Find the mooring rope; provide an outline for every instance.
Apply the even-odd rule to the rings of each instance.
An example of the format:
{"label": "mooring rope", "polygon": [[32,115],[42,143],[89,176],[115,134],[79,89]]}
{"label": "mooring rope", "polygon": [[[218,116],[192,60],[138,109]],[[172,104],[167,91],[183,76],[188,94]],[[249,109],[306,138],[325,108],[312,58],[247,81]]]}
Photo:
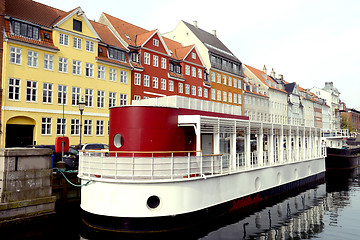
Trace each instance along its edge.
{"label": "mooring rope", "polygon": [[87,186],[92,180],[89,179],[85,184],[79,185],[73,183],[66,177],[65,173],[67,173],[78,172],[75,170],[67,170],[67,171],[63,169],[57,168],[53,168],[62,174],[66,181],[72,185],[72,186],[79,187]]}

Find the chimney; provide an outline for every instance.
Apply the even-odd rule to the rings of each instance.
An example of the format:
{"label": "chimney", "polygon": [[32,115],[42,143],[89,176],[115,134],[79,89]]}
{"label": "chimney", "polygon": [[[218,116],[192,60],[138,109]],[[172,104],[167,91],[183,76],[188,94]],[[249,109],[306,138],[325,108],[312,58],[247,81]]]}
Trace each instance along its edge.
{"label": "chimney", "polygon": [[272,67],[271,76],[271,77],[275,79],[275,73],[273,68]]}
{"label": "chimney", "polygon": [[264,64],[263,71],[266,75],[267,74],[267,70],[265,65]]}
{"label": "chimney", "polygon": [[282,74],[278,74],[278,80],[279,78],[282,82],[283,80],[283,75]]}
{"label": "chimney", "polygon": [[195,20],[194,19],[193,24],[197,29],[198,25],[197,27],[197,21]]}
{"label": "chimney", "polygon": [[216,37],[217,35],[216,34],[216,30],[212,30],[212,34]]}

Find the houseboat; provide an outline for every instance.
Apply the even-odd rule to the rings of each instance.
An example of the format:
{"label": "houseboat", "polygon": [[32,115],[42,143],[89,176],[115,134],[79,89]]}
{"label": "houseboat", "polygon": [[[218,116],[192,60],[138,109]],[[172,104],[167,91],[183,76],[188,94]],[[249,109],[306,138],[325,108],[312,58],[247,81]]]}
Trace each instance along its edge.
{"label": "houseboat", "polygon": [[339,129],[337,130],[322,130],[322,142],[326,147],[326,156],[325,161],[326,169],[329,170],[348,169],[355,168],[360,166],[360,144],[357,146],[355,141],[352,141],[350,145],[347,139],[350,137],[348,129]]}
{"label": "houseboat", "polygon": [[83,184],[81,191],[81,205],[84,222],[90,226],[97,228],[127,232],[139,232],[173,230],[208,220],[217,216],[234,213],[283,193],[306,185],[324,181],[325,173],[325,158],[321,143],[321,132],[319,128],[278,124],[270,122],[249,121],[248,117],[241,115],[241,107],[237,106],[177,96],[140,100],[129,106],[114,107],[110,109],[109,151],[84,151],[80,152],[79,177]]}

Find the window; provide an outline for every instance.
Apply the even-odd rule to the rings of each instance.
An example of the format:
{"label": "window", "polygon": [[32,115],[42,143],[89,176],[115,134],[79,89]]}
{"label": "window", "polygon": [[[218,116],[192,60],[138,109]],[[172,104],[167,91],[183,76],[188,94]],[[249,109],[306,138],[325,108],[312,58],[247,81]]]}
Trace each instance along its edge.
{"label": "window", "polygon": [[77,106],[80,99],[80,88],[78,87],[72,87],[72,104],[73,106]]}
{"label": "window", "polygon": [[81,73],[81,62],[77,60],[73,60],[73,66],[72,73],[75,75],[80,75]]}
{"label": "window", "polygon": [[41,134],[44,135],[51,135],[51,118],[43,117],[42,116],[41,130]]}
{"label": "window", "polygon": [[216,94],[215,89],[211,89],[211,99],[214,100],[216,99]]}
{"label": "window", "polygon": [[44,55],[44,69],[49,70],[53,70],[54,66],[54,57],[53,55],[45,54]]}
{"label": "window", "polygon": [[150,54],[146,52],[144,54],[144,64],[150,65]]}
{"label": "window", "polygon": [[237,103],[237,94],[235,92],[233,95],[233,102],[236,103]]}
{"label": "window", "polygon": [[198,78],[202,79],[202,69],[198,69]]}
{"label": "window", "polygon": [[192,54],[192,58],[195,59],[196,59],[196,53],[193,52]]}
{"label": "window", "polygon": [[127,105],[127,94],[120,94],[120,106]]}
{"label": "window", "polygon": [[241,79],[239,79],[238,82],[238,89],[241,89]]}
{"label": "window", "polygon": [[103,136],[104,134],[104,120],[96,120],[96,135],[99,136]]}
{"label": "window", "polygon": [[228,86],[232,86],[232,78],[230,77],[228,77]]}
{"label": "window", "polygon": [[192,91],[191,89],[192,95],[196,96],[196,86],[192,86]]}
{"label": "window", "polygon": [[57,127],[56,134],[58,135],[62,135],[64,134],[65,136],[66,132],[66,119],[61,118],[57,118]]}
{"label": "window", "polygon": [[148,75],[144,75],[144,85],[145,87],[149,87],[150,85],[150,76]]}
{"label": "window", "polygon": [[178,91],[179,93],[183,93],[183,83],[179,83],[178,86]]}
{"label": "window", "polygon": [[10,63],[21,64],[21,59],[22,49],[20,48],[14,47],[10,47]]}
{"label": "window", "polygon": [[185,94],[190,94],[190,85],[189,84],[185,84]]}
{"label": "window", "polygon": [[10,78],[9,79],[8,99],[10,100],[20,100],[20,79]]}
{"label": "window", "polygon": [[48,103],[48,104],[52,103],[53,89],[53,84],[49,83],[43,83],[43,103]]}
{"label": "window", "polygon": [[84,134],[85,136],[89,136],[92,135],[92,120],[86,119],[84,121]]}
{"label": "window", "polygon": [[61,33],[59,35],[59,44],[61,45],[68,46],[69,44],[69,36],[65,34]]}
{"label": "window", "polygon": [[153,88],[158,88],[158,78],[157,77],[153,77]]}
{"label": "window", "polygon": [[73,20],[73,30],[77,31],[82,32],[82,22],[78,20],[74,19]]}
{"label": "window", "polygon": [[187,65],[185,67],[185,73],[186,75],[190,75],[190,67],[191,66]]}
{"label": "window", "polygon": [[109,80],[112,81],[116,82],[116,81],[117,75],[116,77],[117,73],[117,70],[113,68],[109,68]]}
{"label": "window", "polygon": [[233,80],[233,87],[236,88],[237,86],[237,79],[235,77]]}
{"label": "window", "polygon": [[159,40],[155,39],[153,39],[153,45],[158,47],[159,45]]}
{"label": "window", "polygon": [[161,58],[161,67],[162,69],[166,69],[167,61],[167,59],[165,58]]}
{"label": "window", "polygon": [[141,98],[142,97],[138,95],[134,95],[134,100],[140,100]]}
{"label": "window", "polygon": [[192,67],[192,76],[195,77],[196,77],[196,68],[194,67]]}
{"label": "window", "polygon": [[85,76],[88,77],[93,77],[93,75],[94,69],[93,71],[94,65],[90,63],[86,63],[85,70]]}
{"label": "window", "polygon": [[66,58],[59,57],[59,72],[67,73],[68,71],[68,59]]}
{"label": "window", "polygon": [[227,85],[227,79],[226,75],[223,75],[223,84],[226,85]]}
{"label": "window", "polygon": [[38,52],[28,50],[27,63],[28,66],[33,67],[38,67]]}
{"label": "window", "polygon": [[202,87],[198,87],[198,96],[201,97],[202,97]]}
{"label": "window", "polygon": [[243,95],[239,94],[238,95],[238,104],[242,104],[241,97]]}
{"label": "window", "polygon": [[134,84],[137,85],[141,85],[141,74],[139,73],[135,73],[134,76]]}
{"label": "window", "polygon": [[162,90],[166,90],[166,79],[161,79],[161,88]]}
{"label": "window", "polygon": [[174,82],[171,80],[168,81],[169,85],[169,91],[174,91]]}
{"label": "window", "polygon": [[57,102],[58,104],[62,104],[66,105],[67,101],[67,86],[63,85],[58,85],[58,98]]}
{"label": "window", "polygon": [[14,34],[37,40],[39,40],[39,28],[28,24],[26,23],[21,23],[16,21],[12,21],[12,29]]}
{"label": "window", "polygon": [[79,135],[80,131],[80,120],[78,119],[71,119],[71,135]]}
{"label": "window", "polygon": [[120,74],[120,83],[128,84],[127,83],[127,72],[125,71],[121,71]]}
{"label": "window", "polygon": [[217,73],[217,83],[221,83],[221,74]]}
{"label": "window", "polygon": [[204,88],[204,98],[208,98],[208,89]]}
{"label": "window", "polygon": [[116,106],[116,93],[114,92],[109,92],[109,108],[112,107]]}
{"label": "window", "polygon": [[94,52],[94,42],[87,40],[86,41],[86,51],[93,52]]}
{"label": "window", "polygon": [[93,105],[93,89],[89,89],[85,88],[85,106],[88,107],[92,107]]}
{"label": "window", "polygon": [[78,49],[82,49],[82,39],[75,37],[73,37],[73,48]]}
{"label": "window", "polygon": [[99,64],[98,69],[98,79],[100,79],[104,80],[105,78],[105,67],[104,66],[100,66]]}
{"label": "window", "polygon": [[97,107],[100,108],[104,108],[105,92],[100,90],[98,90],[97,93]]}
{"label": "window", "polygon": [[153,56],[153,66],[158,67],[158,56],[154,55]]}
{"label": "window", "polygon": [[37,82],[35,81],[27,80],[26,95],[26,101],[31,102],[36,102],[37,94]]}
{"label": "window", "polygon": [[217,90],[217,101],[221,101],[221,90]]}
{"label": "window", "polygon": [[125,62],[126,58],[125,60],[125,52],[114,48],[108,48],[108,52],[109,58],[116,59],[114,60],[119,60]]}
{"label": "window", "polygon": [[211,72],[211,80],[212,82],[216,82],[215,72]]}
{"label": "window", "polygon": [[232,103],[232,94],[230,91],[228,94],[228,102],[231,103]]}

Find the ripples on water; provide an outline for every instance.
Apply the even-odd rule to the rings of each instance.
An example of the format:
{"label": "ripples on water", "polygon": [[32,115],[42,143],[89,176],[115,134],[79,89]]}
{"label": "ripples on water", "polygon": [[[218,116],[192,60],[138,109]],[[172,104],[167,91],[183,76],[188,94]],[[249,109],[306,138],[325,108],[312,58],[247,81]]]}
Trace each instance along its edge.
{"label": "ripples on water", "polygon": [[26,227],[11,229],[6,232],[2,231],[2,236],[9,233],[9,239],[154,239],[197,239],[212,240],[225,239],[229,240],[236,239],[341,239],[357,240],[360,235],[360,189],[359,182],[360,168],[351,170],[331,172],[326,172],[326,184],[319,185],[315,188],[296,193],[263,206],[244,214],[238,214],[217,219],[209,223],[179,232],[153,235],[125,235],[114,233],[96,231],[85,226],[81,222],[81,215],[78,205],[73,206],[55,217],[39,223],[30,224]]}

